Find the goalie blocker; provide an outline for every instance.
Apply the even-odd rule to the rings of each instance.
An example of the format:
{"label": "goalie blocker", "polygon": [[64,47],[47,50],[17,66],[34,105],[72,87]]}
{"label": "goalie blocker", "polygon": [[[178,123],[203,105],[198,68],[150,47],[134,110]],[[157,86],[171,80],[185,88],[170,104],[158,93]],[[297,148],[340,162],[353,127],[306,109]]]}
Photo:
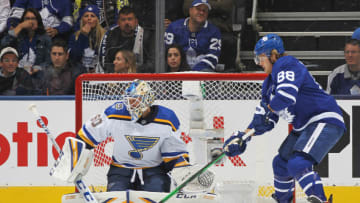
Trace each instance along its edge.
{"label": "goalie blocker", "polygon": [[88,171],[91,165],[93,158],[93,152],[85,148],[86,144],[82,141],[78,139],[71,137],[67,137],[63,146],[62,151],[59,156],[51,170],[50,175],[55,177],[66,182],[73,183],[79,175],[84,176]]}

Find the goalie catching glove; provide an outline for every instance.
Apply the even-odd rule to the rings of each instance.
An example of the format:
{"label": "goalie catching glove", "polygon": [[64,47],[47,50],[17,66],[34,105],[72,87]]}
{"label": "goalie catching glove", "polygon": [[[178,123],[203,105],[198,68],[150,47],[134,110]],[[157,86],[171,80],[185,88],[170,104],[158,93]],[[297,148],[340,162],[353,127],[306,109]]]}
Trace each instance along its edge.
{"label": "goalie catching glove", "polygon": [[[210,192],[214,187],[214,185],[215,173],[208,169],[205,171],[196,178],[187,184],[182,190],[184,192]],[[174,168],[171,173],[172,178],[175,183],[175,187],[179,186],[180,185],[197,172],[203,167],[197,164],[192,165],[188,166]]]}
{"label": "goalie catching glove", "polygon": [[59,156],[50,172],[50,175],[67,182],[72,183],[75,181],[76,177],[80,175],[83,176],[86,174],[90,167],[93,159],[93,152],[85,148],[85,143],[82,141],[72,137],[67,137],[63,146],[62,151]]}
{"label": "goalie catching glove", "polygon": [[225,152],[226,155],[231,157],[236,156],[241,154],[245,151],[247,144],[248,141],[250,141],[251,137],[250,135],[246,140],[243,140],[242,138],[245,134],[244,132],[236,131],[238,132],[234,132],[232,136],[226,140],[223,146],[223,148]]}

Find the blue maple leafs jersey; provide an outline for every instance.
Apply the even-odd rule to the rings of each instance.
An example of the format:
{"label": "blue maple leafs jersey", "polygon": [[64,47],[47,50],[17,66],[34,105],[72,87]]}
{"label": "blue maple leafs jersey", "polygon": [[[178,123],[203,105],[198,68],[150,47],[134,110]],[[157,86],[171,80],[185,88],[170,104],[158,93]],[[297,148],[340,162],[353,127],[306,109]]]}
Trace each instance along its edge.
{"label": "blue maple leafs jersey", "polygon": [[[71,5],[70,0],[16,0],[12,8],[11,13],[7,21],[8,27],[12,26],[14,27],[18,25],[25,9],[30,8],[34,8],[39,11],[43,21],[44,27],[52,27],[57,29],[60,33],[64,33],[70,31],[73,25],[73,19],[71,11]],[[15,23],[12,25],[10,24]]]}
{"label": "blue maple leafs jersey", "polygon": [[181,19],[174,22],[169,25],[165,33],[165,45],[177,44],[182,46],[187,56],[187,61],[192,70],[201,70],[207,68],[215,70],[221,51],[221,33],[218,28],[214,25],[206,21],[205,25],[198,32],[194,33],[190,32],[188,28],[188,24],[189,18]]}
{"label": "blue maple leafs jersey", "polygon": [[126,107],[123,102],[117,102],[105,109],[104,113],[95,116],[86,122],[77,135],[89,145],[94,147],[104,141],[107,137],[112,136],[114,140],[114,145],[112,158],[113,160],[112,165],[119,167],[132,168],[142,168],[155,167],[161,164],[176,161],[175,167],[187,166],[188,152],[186,148],[186,144],[180,139],[180,133],[178,130],[180,123],[175,113],[171,110],[165,107],[157,105],[152,107],[151,119],[143,120],[145,122],[132,122],[131,117]]}
{"label": "blue maple leafs jersey", "polygon": [[321,122],[330,123],[345,128],[341,110],[333,97],[327,94],[315,80],[304,65],[298,60],[292,56],[284,56],[279,58],[273,66],[272,72],[264,81],[262,89],[262,100],[266,103],[270,104],[270,107],[281,117],[293,125],[293,130],[300,131],[307,127],[310,123]]}

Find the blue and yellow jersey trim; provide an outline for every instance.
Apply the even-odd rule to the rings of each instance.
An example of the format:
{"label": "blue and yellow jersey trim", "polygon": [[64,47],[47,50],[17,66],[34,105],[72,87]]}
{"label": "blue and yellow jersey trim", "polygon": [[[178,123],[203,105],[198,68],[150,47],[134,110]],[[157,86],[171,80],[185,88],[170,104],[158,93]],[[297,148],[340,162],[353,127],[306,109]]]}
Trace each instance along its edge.
{"label": "blue and yellow jersey trim", "polygon": [[177,160],[177,161],[174,167],[176,167],[189,166],[190,164],[188,161],[188,159],[186,159],[183,157],[179,157]]}
{"label": "blue and yellow jersey trim", "polygon": [[150,167],[138,167],[135,165],[127,163],[123,164],[119,163],[120,162],[116,160],[114,156],[112,156],[112,160],[111,165],[122,168],[137,169],[141,169],[152,168]]}
{"label": "blue and yellow jersey trim", "polygon": [[120,164],[113,161],[112,161],[111,165],[112,165],[116,167],[122,168],[133,169],[141,169],[154,168],[152,167],[137,167],[130,164]]}
{"label": "blue and yellow jersey trim", "polygon": [[129,113],[126,108],[125,104],[122,102],[116,102],[105,110],[105,112],[104,112],[108,119],[125,120],[131,120],[131,117]]}
{"label": "blue and yellow jersey trim", "polygon": [[163,153],[162,156],[163,161],[166,163],[170,162],[174,160],[177,160],[175,167],[178,167],[190,165],[189,161],[188,163],[189,158],[189,154],[186,152],[181,152],[177,153]]}
{"label": "blue and yellow jersey trim", "polygon": [[177,130],[177,129],[174,125],[170,120],[161,119],[157,118],[155,118],[154,121],[155,123],[159,123],[164,124],[171,126],[172,129],[175,133]]}
{"label": "blue and yellow jersey trim", "polygon": [[111,114],[113,115],[108,115],[107,118],[109,119],[124,120],[129,120],[130,121],[131,120],[131,116],[123,115]]}
{"label": "blue and yellow jersey trim", "polygon": [[79,130],[78,135],[83,141],[92,147],[96,147],[97,144],[99,144],[90,134],[86,129],[86,127],[84,126]]}
{"label": "blue and yellow jersey trim", "polygon": [[172,110],[167,108],[163,106],[158,106],[158,112],[156,116],[153,121],[153,122],[163,124],[169,125],[171,127],[172,131],[176,132],[179,129],[180,123],[176,115]]}

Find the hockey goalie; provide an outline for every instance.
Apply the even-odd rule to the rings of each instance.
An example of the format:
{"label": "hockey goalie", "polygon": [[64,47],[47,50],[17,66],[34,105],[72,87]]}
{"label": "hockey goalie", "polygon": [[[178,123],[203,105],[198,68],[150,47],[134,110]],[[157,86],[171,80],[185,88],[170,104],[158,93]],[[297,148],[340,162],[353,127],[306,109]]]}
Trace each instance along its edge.
{"label": "hockey goalie", "polygon": [[[76,138],[68,138],[65,143],[63,153],[59,158],[51,172],[53,176],[69,182],[75,181],[77,176],[85,176],[89,168],[92,158],[92,149],[109,137],[115,139],[111,156],[112,160],[107,175],[107,192],[93,194],[99,203],[110,200],[117,202],[131,201],[136,202],[165,202],[161,200],[170,193],[172,185],[180,185],[189,177],[199,170],[201,166],[193,166],[189,164],[189,158],[185,143],[181,139],[178,131],[180,123],[175,113],[170,109],[160,105],[153,105],[155,93],[145,81],[135,80],[126,88],[123,100],[110,105],[102,114],[96,115],[85,123],[78,133]],[[201,174],[178,193],[172,197],[171,202],[212,202],[217,201],[216,195],[210,193],[214,185],[214,173],[208,170]],[[85,195],[71,194],[63,196],[63,201],[68,203],[86,201]]]}

